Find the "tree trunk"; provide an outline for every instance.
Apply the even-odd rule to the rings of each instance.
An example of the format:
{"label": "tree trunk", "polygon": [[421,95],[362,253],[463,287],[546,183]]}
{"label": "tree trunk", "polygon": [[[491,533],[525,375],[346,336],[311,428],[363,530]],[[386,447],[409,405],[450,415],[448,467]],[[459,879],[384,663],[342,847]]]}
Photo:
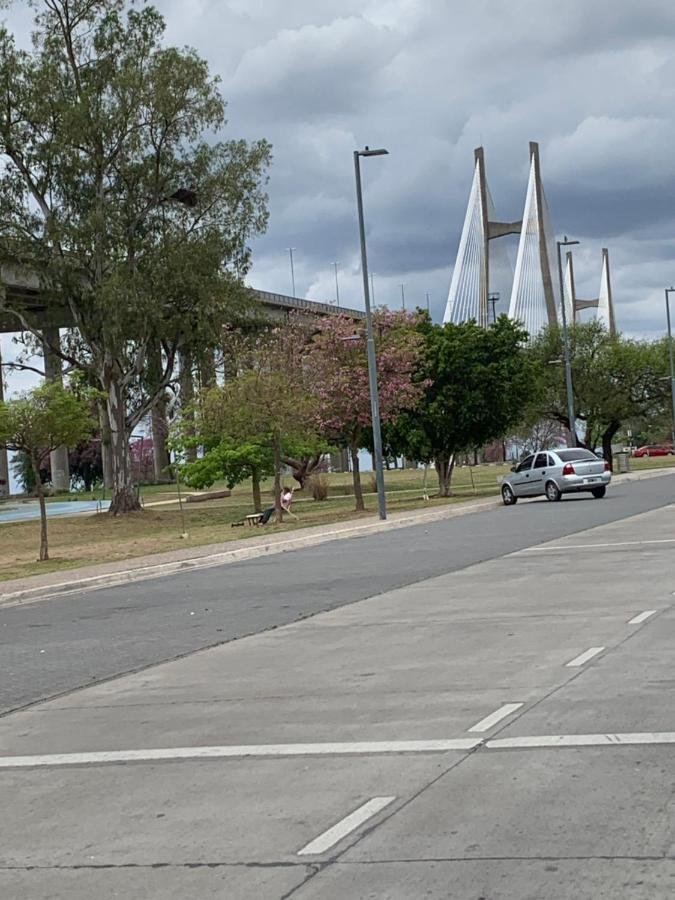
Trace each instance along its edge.
{"label": "tree trunk", "polygon": [[203,358],[199,361],[199,373],[200,385],[202,392],[215,386],[217,382],[216,374],[215,356],[213,350],[205,351]]}
{"label": "tree trunk", "polygon": [[129,444],[126,426],[126,413],[122,388],[115,379],[110,379],[107,386],[107,397],[106,406],[110,429],[110,444],[112,468],[112,497],[109,513],[114,516],[140,510],[141,508],[137,492],[133,485]]}
{"label": "tree trunk", "polygon": [[449,457],[445,456],[439,456],[435,458],[435,466],[439,483],[439,497],[450,497],[450,484],[456,456],[452,453]]}
{"label": "tree trunk", "polygon": [[283,520],[283,510],[281,504],[281,467],[282,463],[281,456],[281,440],[279,432],[275,430],[273,436],[274,464],[274,494],[275,520],[277,524],[281,524]]}
{"label": "tree trunk", "polygon": [[614,472],[613,465],[612,438],[613,439],[620,427],[620,423],[613,421],[604,432],[602,436],[603,457],[609,464],[611,471]]}
{"label": "tree trunk", "polygon": [[365,507],[360,476],[359,453],[358,442],[353,442],[350,446],[350,450],[352,462],[353,483],[355,498],[355,507],[356,511],[364,511]]}
{"label": "tree trunk", "polygon": [[168,427],[166,411],[166,401],[164,395],[157,400],[151,412],[151,419],[153,446],[153,473],[154,481],[160,483],[167,483],[171,481],[169,453],[167,447]]}
{"label": "tree trunk", "polygon": [[44,491],[40,474],[40,462],[37,454],[31,454],[31,463],[36,482],[36,490],[38,498],[40,510],[40,542],[39,561],[45,561],[49,559],[48,550],[47,518]]}
{"label": "tree trunk", "polygon": [[260,484],[260,474],[258,468],[252,468],[252,489],[254,509],[256,513],[262,512],[262,506]]}
{"label": "tree trunk", "polygon": [[301,489],[304,488],[307,479],[318,466],[322,458],[322,454],[316,454],[309,456],[305,456],[298,459],[282,456],[282,462],[291,468],[293,473],[293,477],[298,483]]}

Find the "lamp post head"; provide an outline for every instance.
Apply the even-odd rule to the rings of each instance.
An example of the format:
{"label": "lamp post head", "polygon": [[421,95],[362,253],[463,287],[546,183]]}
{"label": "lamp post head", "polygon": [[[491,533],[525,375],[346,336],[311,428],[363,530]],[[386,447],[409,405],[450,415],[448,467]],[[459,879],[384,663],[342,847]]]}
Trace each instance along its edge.
{"label": "lamp post head", "polygon": [[581,242],[577,240],[568,240],[567,235],[564,235],[564,239],[557,242],[559,246],[568,246],[577,245]]}
{"label": "lamp post head", "polygon": [[388,155],[389,151],[383,148],[375,149],[371,149],[366,145],[363,151],[357,151],[358,155],[363,157],[367,157],[384,155]]}

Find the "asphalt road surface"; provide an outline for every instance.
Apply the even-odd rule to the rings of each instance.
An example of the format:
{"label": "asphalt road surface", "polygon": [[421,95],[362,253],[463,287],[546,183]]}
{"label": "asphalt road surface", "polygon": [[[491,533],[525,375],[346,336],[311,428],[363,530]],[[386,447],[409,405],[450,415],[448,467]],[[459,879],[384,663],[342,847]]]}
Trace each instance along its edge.
{"label": "asphalt road surface", "polygon": [[0,608],[0,714],[31,703],[205,648],[252,634],[407,585],[450,572],[585,529],[616,521],[675,502],[675,475],[613,485],[603,501],[581,495],[553,504],[543,500],[349,540],[342,540],[279,555],[38,602],[21,607]]}
{"label": "asphalt road surface", "polygon": [[[670,900],[675,894],[675,527],[672,475],[615,487],[608,499],[525,504],[262,560],[0,611],[3,641],[2,683],[10,705],[93,677],[97,684],[0,716],[0,899],[17,900],[502,900]],[[9,647],[14,655],[14,687],[5,687]],[[106,674],[132,665],[141,670],[105,681]],[[308,616],[273,630],[271,623]]]}

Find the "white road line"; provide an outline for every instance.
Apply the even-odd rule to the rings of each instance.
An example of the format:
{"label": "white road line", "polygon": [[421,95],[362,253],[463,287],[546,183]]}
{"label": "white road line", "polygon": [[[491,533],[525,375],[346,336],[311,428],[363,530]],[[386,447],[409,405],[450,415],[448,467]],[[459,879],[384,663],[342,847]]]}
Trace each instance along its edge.
{"label": "white road line", "polygon": [[548,735],[489,739],[484,746],[489,749],[516,749],[539,748],[576,747],[585,747],[615,745],[675,744],[675,731],[664,733],[583,734],[575,735]]}
{"label": "white road line", "polygon": [[472,727],[467,730],[470,732],[485,732],[502,720],[523,706],[522,702],[516,703],[508,703],[503,705],[494,712],[481,720]]}
{"label": "white road line", "polygon": [[566,667],[580,667],[592,658],[603,651],[605,647],[592,647],[587,650],[567,663],[566,662]]}
{"label": "white road line", "polygon": [[388,797],[375,797],[364,804],[299,850],[297,855],[314,855],[324,853],[357,828],[382,810],[396,799],[393,795]]}
{"label": "white road line", "polygon": [[629,620],[628,624],[640,624],[655,614],[658,610],[646,610]]}
{"label": "white road line", "polygon": [[590,543],[575,545],[557,545],[555,546],[543,545],[526,548],[517,553],[540,552],[593,549],[660,544],[664,544],[675,543],[675,538],[671,539],[662,539],[640,540],[594,543]]}
{"label": "white road line", "polygon": [[40,767],[170,760],[218,758],[274,757],[309,755],[382,754],[442,752],[454,750],[465,751],[473,749],[480,743],[480,739],[450,739],[446,740],[425,740],[317,743],[192,747],[82,752],[25,756],[0,756],[0,769],[13,768]]}

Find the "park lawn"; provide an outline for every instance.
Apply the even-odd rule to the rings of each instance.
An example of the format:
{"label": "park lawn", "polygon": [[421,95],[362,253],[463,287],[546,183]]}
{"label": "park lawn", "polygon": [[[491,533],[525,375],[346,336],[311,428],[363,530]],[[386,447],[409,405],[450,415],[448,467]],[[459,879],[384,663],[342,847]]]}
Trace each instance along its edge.
{"label": "park lawn", "polygon": [[[39,544],[39,525],[38,521],[0,524],[0,581],[85,565],[128,559],[181,548],[233,541],[258,536],[262,533],[261,529],[231,526],[252,511],[250,484],[236,486],[230,498],[182,504],[188,538],[181,538],[183,527],[175,486],[166,485],[143,486],[141,494],[145,507],[141,512],[118,519],[99,514],[52,518],[49,525],[50,560],[42,564],[36,561]],[[452,497],[444,499],[433,498],[437,485],[433,468],[429,469],[427,479],[431,500],[425,501],[422,496],[423,470],[389,470],[385,474],[389,512],[442,505],[498,494],[500,477],[510,470],[510,465],[492,464],[456,468],[452,480]],[[366,493],[366,513],[355,513],[351,486],[351,473],[328,474],[329,498],[324,502],[315,502],[308,491],[296,491],[293,508],[300,521],[289,519],[282,526],[267,525],[266,532],[286,531],[374,516],[377,510],[377,499],[374,493]],[[631,469],[635,471],[675,465],[674,457],[631,459]],[[263,483],[263,505],[272,505],[272,481]],[[374,488],[372,472],[362,473],[364,491]],[[182,486],[183,499],[192,491]],[[89,499],[91,495],[78,494],[77,499]],[[283,483],[295,484],[288,476]]]}
{"label": "park lawn", "polygon": [[[187,538],[180,538],[183,531],[181,514],[175,494],[165,488],[142,493],[148,505],[140,512],[116,519],[103,514],[56,517],[49,521],[50,560],[41,564],[36,560],[39,543],[39,521],[0,524],[0,581],[79,566],[127,559],[176,549],[237,540],[260,535],[262,529],[231,526],[252,511],[249,484],[236,486],[229,498],[182,504]],[[453,497],[446,499],[433,498],[425,502],[422,496],[423,470],[394,470],[386,473],[388,509],[392,512],[442,505],[496,494],[499,488],[498,480],[510,467],[497,464],[471,468],[458,468],[453,477]],[[332,495],[324,502],[313,501],[309,492],[296,492],[293,508],[299,520],[287,519],[281,526],[267,525],[266,532],[271,533],[374,516],[377,510],[377,499],[374,493],[365,494],[366,513],[355,513],[353,495],[342,493],[352,483],[350,474],[327,475]],[[262,504],[272,505],[271,482],[265,482]],[[434,474],[432,469],[427,475],[430,495],[436,490]],[[363,479],[364,491],[371,487],[370,473],[365,473]]]}

